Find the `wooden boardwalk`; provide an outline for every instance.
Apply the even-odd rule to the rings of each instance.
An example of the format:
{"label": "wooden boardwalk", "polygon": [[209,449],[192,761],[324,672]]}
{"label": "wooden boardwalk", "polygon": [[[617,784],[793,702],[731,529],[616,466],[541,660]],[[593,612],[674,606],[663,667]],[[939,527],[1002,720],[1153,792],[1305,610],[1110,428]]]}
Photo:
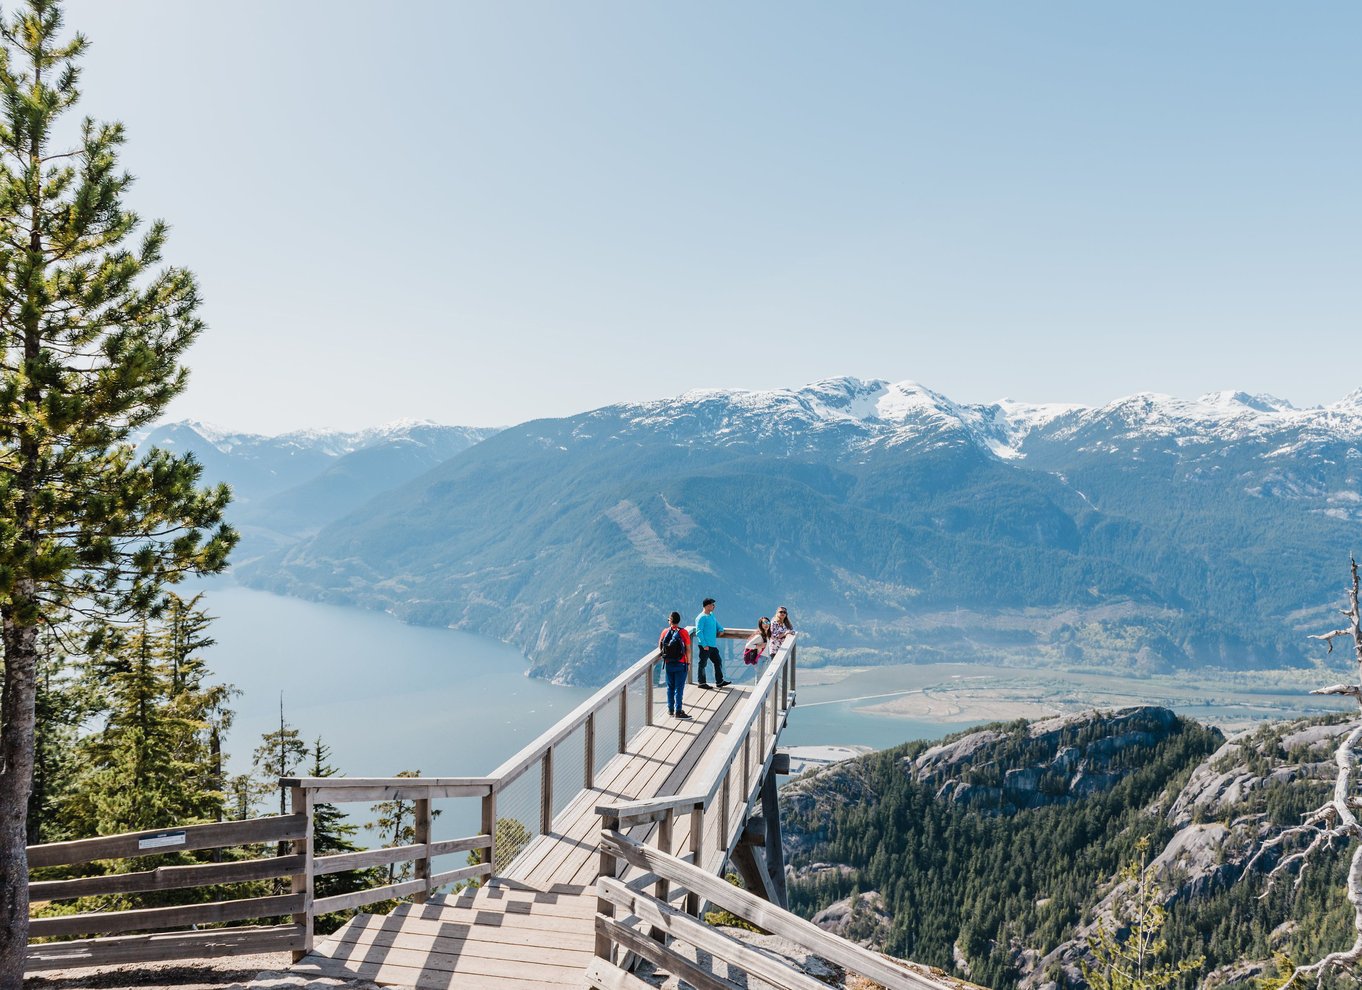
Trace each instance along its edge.
{"label": "wooden boardwalk", "polygon": [[[400,907],[388,916],[360,915],[322,942],[293,969],[299,973],[342,978],[361,978],[384,984],[425,988],[447,988],[585,986],[584,971],[592,958],[601,819],[597,806],[681,793],[696,785],[711,752],[723,746],[732,716],[753,690],[750,683],[707,692],[690,685],[684,695],[692,720],[674,720],[665,713],[661,691],[654,700],[653,724],[644,725],[595,777],[595,786],[578,792],[553,821],[553,829],[534,838],[496,878],[480,889]],[[701,866],[711,873],[720,869],[733,838],[745,822],[743,811],[752,797],[752,767],[743,776],[750,786],[732,788],[727,814],[706,815]],[[691,849],[689,815],[679,819],[671,840],[672,850]],[[631,833],[641,838],[656,831],[657,825],[637,825]],[[670,899],[685,897],[685,889],[675,889]],[[732,835],[718,834],[724,824]]]}

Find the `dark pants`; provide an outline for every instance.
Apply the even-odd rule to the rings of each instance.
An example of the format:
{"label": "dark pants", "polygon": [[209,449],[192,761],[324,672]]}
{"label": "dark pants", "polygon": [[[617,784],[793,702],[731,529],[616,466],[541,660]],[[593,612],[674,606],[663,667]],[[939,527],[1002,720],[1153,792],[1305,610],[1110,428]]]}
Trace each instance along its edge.
{"label": "dark pants", "polygon": [[717,647],[711,647],[699,646],[698,651],[698,659],[697,678],[699,684],[706,684],[705,668],[707,659],[712,665],[716,684],[724,681],[722,669],[720,652]]}
{"label": "dark pants", "polygon": [[673,714],[682,711],[682,699],[687,677],[687,664],[677,661],[666,661],[667,701],[668,711]]}

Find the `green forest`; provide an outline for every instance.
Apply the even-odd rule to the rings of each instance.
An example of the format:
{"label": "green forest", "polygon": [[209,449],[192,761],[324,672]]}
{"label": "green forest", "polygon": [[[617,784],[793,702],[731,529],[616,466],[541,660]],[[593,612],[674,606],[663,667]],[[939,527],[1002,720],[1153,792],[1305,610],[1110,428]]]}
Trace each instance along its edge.
{"label": "green forest", "polygon": [[[1123,866],[1137,858],[1137,846],[1146,836],[1153,851],[1161,850],[1174,835],[1165,812],[1193,773],[1224,741],[1218,731],[1181,718],[1176,731],[1152,747],[1132,747],[1117,756],[1124,774],[1114,787],[1082,799],[1017,811],[959,804],[937,796],[937,783],[917,784],[904,767],[934,744],[919,741],[858,759],[853,773],[826,774],[827,783],[813,785],[814,804],[802,812],[786,802],[787,829],[814,839],[792,862],[803,876],[790,886],[791,907],[805,917],[848,895],[878,890],[892,919],[886,924],[867,912],[853,921],[852,938],[871,938],[882,950],[966,976],[956,961],[956,946],[969,965],[968,979],[999,990],[1015,986],[1031,966],[1076,934]],[[1188,990],[1216,969],[1243,960],[1272,960],[1275,953],[1294,961],[1308,961],[1352,942],[1352,910],[1342,896],[1348,851],[1335,848],[1313,864],[1296,888],[1289,877],[1267,889],[1260,872],[1195,893],[1179,888],[1177,874],[1164,878],[1172,895],[1163,932],[1171,961],[1205,956],[1203,967],[1181,976],[1176,985]],[[1243,800],[1217,811],[1217,820],[1242,822],[1247,815],[1267,826],[1293,825],[1328,796],[1332,780],[1270,780]],[[972,784],[996,784],[1008,768],[1027,766],[1035,759],[1024,722],[992,726],[1007,737],[978,755],[961,778]],[[1247,769],[1262,776],[1302,755],[1285,751],[1280,739],[1299,723],[1284,723],[1257,731]],[[1054,965],[1039,976],[1066,986],[1073,978]],[[1094,740],[1091,734],[1068,741],[1080,749]],[[809,870],[810,864],[834,864],[851,868]],[[846,799],[848,791],[874,795],[866,800]]]}

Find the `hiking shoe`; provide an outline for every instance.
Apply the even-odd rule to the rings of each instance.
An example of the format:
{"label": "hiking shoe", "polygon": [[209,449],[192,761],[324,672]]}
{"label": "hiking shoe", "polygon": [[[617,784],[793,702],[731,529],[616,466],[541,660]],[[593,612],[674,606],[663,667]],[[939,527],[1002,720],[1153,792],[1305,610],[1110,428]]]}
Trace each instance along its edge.
{"label": "hiking shoe", "polygon": [[726,680],[719,680],[716,685],[719,689],[730,685],[733,682]]}
{"label": "hiking shoe", "polygon": [[711,685],[706,682],[699,682],[696,686],[700,689],[712,689]]}
{"label": "hiking shoe", "polygon": [[674,714],[674,718],[681,720],[691,719],[692,717],[690,714],[684,711],[679,711]]}

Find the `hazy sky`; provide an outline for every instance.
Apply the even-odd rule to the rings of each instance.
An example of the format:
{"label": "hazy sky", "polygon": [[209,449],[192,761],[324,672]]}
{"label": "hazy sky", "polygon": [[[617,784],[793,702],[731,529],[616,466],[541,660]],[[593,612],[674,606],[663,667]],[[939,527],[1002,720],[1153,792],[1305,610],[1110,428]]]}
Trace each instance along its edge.
{"label": "hazy sky", "polygon": [[136,208],[173,224],[168,257],[201,277],[209,329],[191,353],[192,385],[171,413],[269,433],[301,426],[358,427],[407,416],[464,424],[502,424],[703,387],[787,387],[838,374],[917,380],[960,400],[1102,401],[1143,389],[1189,396],[1224,387],[1276,393],[1302,405],[1333,401],[1362,383],[1358,328],[1362,304],[1362,77],[1356,54],[1362,7],[1354,3],[1195,2],[675,3],[70,0],[67,23],[90,36],[82,111],[126,122]]}

